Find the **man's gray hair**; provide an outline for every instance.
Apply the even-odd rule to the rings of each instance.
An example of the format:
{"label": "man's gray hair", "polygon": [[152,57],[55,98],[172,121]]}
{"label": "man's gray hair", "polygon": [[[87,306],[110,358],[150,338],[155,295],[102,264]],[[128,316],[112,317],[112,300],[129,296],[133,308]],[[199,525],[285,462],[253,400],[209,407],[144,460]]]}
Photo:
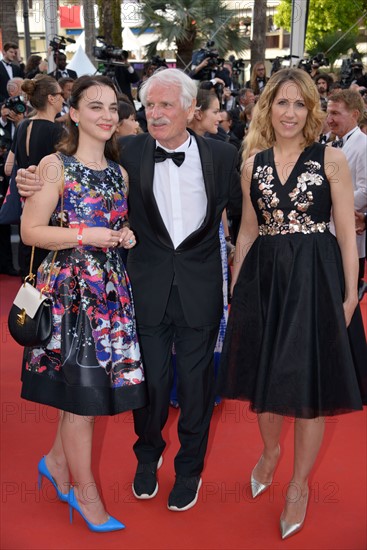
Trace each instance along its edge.
{"label": "man's gray hair", "polygon": [[158,69],[155,73],[144,82],[139,93],[142,104],[146,107],[147,95],[150,89],[153,84],[160,84],[169,87],[175,86],[179,88],[181,92],[180,94],[181,104],[186,111],[191,105],[193,100],[196,99],[197,93],[197,85],[191,78],[182,71],[178,69]]}
{"label": "man's gray hair", "polygon": [[19,77],[14,77],[8,81],[6,87],[7,91],[9,94],[9,96],[14,97],[14,95],[21,95],[22,91],[21,86],[23,82],[23,78]]}

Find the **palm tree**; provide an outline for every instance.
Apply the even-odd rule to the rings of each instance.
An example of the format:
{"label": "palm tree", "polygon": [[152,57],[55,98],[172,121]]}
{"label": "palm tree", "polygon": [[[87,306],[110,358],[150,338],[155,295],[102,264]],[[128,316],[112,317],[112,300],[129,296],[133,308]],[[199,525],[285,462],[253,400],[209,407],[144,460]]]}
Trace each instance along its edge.
{"label": "palm tree", "polygon": [[19,43],[19,38],[16,19],[16,15],[18,7],[17,5],[17,1],[11,0],[2,0],[1,4],[0,13],[0,26],[2,33],[2,43],[10,42]]}
{"label": "palm tree", "polygon": [[267,0],[255,0],[253,13],[251,50],[251,66],[253,67],[257,61],[261,61],[263,62],[265,58],[266,38],[266,22],[267,24],[266,14]]}
{"label": "palm tree", "polygon": [[83,0],[84,21],[85,41],[85,52],[88,56],[91,61],[95,64],[95,60],[93,54],[93,46],[95,46],[95,34],[96,36],[95,26],[94,3],[89,0]]}
{"label": "palm tree", "polygon": [[100,26],[99,29],[99,34],[105,36],[106,42],[120,48],[122,47],[122,36],[121,13],[121,0],[97,0],[99,21]]}
{"label": "palm tree", "polygon": [[167,3],[157,0],[148,0],[141,8],[142,23],[140,33],[141,34],[152,27],[159,38],[151,42],[147,47],[147,56],[156,55],[158,43],[163,39],[167,44],[174,43],[177,49],[177,67],[186,68],[191,62],[193,50],[209,40],[214,40],[220,55],[224,56],[228,51],[233,51],[239,54],[249,46],[248,39],[241,35],[240,28],[240,22],[236,15],[236,10],[226,9],[226,4],[219,0],[215,1],[209,0],[171,0]]}

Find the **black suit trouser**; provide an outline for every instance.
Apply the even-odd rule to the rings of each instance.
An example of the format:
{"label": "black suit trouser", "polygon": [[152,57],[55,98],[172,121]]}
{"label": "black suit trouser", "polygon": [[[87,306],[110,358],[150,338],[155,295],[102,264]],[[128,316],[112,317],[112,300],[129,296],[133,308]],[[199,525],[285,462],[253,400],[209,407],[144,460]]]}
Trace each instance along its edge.
{"label": "black suit trouser", "polygon": [[133,447],[139,462],[146,463],[158,461],[166,444],[161,434],[168,417],[170,392],[173,378],[172,355],[172,345],[175,344],[176,358],[178,399],[180,406],[180,414],[178,422],[178,434],[181,446],[175,458],[175,472],[184,476],[197,476],[202,472],[208,440],[210,422],[214,404],[214,387],[215,383],[213,354],[218,332],[219,325],[194,328],[188,326],[183,313],[177,287],[173,286],[162,323],[157,326],[146,326],[138,323],[138,331],[146,376],[149,402],[148,406],[134,411],[134,425],[138,439]]}

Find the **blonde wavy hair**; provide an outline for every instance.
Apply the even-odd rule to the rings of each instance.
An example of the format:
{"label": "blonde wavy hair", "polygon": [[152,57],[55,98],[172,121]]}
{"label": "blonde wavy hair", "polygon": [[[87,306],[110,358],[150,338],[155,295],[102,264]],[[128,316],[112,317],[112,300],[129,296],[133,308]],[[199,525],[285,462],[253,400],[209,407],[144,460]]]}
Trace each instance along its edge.
{"label": "blonde wavy hair", "polygon": [[308,110],[308,114],[305,125],[303,129],[304,141],[303,146],[305,147],[310,145],[317,140],[322,128],[325,117],[325,113],[321,110],[319,95],[315,83],[307,73],[300,69],[293,68],[291,69],[283,69],[272,75],[265,87],[257,103],[253,112],[253,116],[248,133],[245,138],[242,156],[242,163],[250,156],[252,152],[266,149],[273,146],[276,140],[274,131],[271,121],[271,109],[275,98],[280,87],[287,82],[293,82],[299,89]]}

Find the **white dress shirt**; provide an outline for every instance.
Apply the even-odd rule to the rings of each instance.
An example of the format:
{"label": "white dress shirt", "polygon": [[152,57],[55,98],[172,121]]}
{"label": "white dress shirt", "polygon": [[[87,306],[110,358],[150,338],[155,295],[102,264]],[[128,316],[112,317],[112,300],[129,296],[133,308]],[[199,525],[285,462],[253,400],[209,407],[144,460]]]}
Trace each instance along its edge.
{"label": "white dress shirt", "polygon": [[[173,151],[185,153],[185,159],[180,167],[176,166],[172,159],[167,159],[163,162],[155,163],[155,167],[153,183],[153,192],[162,218],[175,248],[189,235],[201,226],[205,218],[207,207],[207,200],[201,162],[197,144],[194,136],[188,135],[187,141]],[[156,141],[156,145],[169,152],[174,152],[166,148]]]}
{"label": "white dress shirt", "polygon": [[13,77],[13,71],[12,64],[4,61],[3,59],[2,62],[9,76],[9,79],[12,79]]}
{"label": "white dress shirt", "polygon": [[[348,163],[351,172],[354,190],[354,206],[356,211],[365,212],[367,208],[367,137],[357,126],[343,137],[343,147],[342,149],[346,156]],[[361,258],[365,256],[365,231],[363,234],[356,237],[359,256]]]}
{"label": "white dress shirt", "polygon": [[[352,178],[354,193],[354,207],[356,211],[365,212],[367,208],[367,136],[357,127],[355,127],[341,138],[343,142],[342,150],[346,157],[348,163]],[[365,231],[360,235],[356,235],[358,254],[360,258],[365,257]],[[330,230],[335,236],[336,232],[333,218],[331,218]]]}

